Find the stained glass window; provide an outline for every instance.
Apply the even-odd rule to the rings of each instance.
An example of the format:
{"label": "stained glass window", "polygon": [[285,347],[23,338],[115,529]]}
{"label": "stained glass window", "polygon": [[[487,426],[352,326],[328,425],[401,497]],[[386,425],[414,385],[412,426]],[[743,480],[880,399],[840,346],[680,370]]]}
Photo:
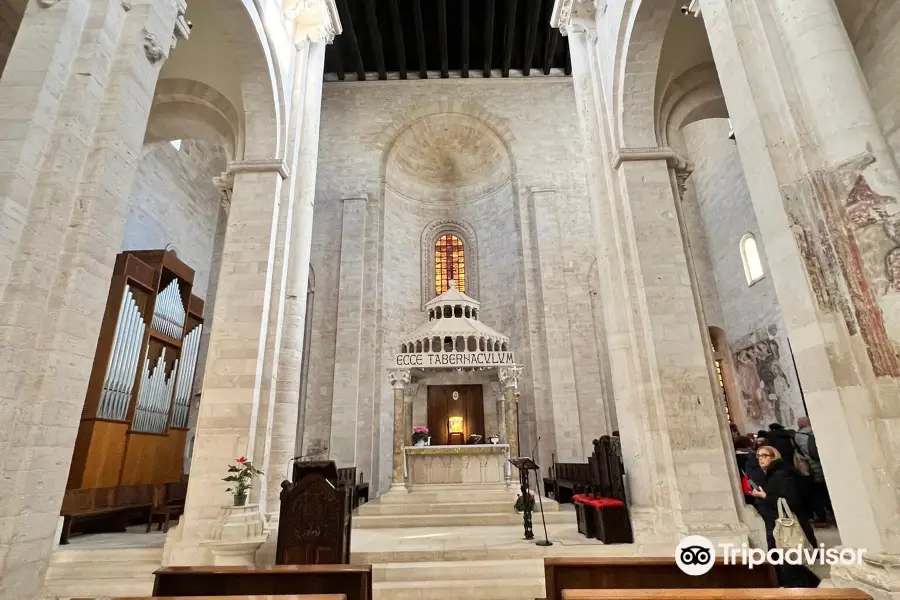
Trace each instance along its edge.
{"label": "stained glass window", "polygon": [[461,239],[451,234],[444,234],[436,241],[434,254],[435,268],[435,292],[437,296],[448,290],[450,281],[455,281],[457,289],[465,294],[466,286],[466,279],[464,245]]}

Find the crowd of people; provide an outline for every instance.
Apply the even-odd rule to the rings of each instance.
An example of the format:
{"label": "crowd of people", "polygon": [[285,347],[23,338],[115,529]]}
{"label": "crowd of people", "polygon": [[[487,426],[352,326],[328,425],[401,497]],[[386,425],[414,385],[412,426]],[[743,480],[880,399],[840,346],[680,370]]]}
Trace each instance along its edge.
{"label": "crowd of people", "polygon": [[[797,423],[797,429],[788,429],[777,423],[771,424],[768,430],[760,430],[756,434],[742,435],[736,426],[732,425],[732,436],[742,474],[742,488],[749,504],[754,505],[765,523],[768,547],[776,548],[774,532],[778,514],[778,498],[784,498],[811,545],[818,546],[813,526],[824,526],[835,521],[818,452],[815,435],[807,417],[801,417]],[[778,569],[779,583],[787,587],[818,587],[819,578],[804,566],[786,566]]]}

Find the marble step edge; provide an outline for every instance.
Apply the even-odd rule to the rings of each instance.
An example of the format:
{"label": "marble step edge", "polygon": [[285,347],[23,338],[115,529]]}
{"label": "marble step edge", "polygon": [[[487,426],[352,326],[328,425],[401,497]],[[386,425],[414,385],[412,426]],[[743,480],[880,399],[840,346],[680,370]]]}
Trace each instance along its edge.
{"label": "marble step edge", "polygon": [[[490,588],[533,588],[541,592],[546,590],[544,576],[538,577],[496,578],[489,580],[451,579],[436,581],[411,581],[389,582],[373,582],[373,591],[380,591],[406,589],[428,589],[430,597],[436,589],[462,590],[468,587],[475,587],[479,589]],[[464,597],[457,594],[456,598]]]}
{"label": "marble step edge", "polygon": [[[505,501],[472,501],[468,502],[432,502],[410,503],[369,503],[361,505],[354,516],[428,515],[451,514],[493,514],[513,511],[513,502]],[[560,512],[559,506],[556,502],[544,506],[544,513]]]}
{"label": "marble step edge", "polygon": [[59,549],[53,552],[51,559],[51,564],[57,563],[61,564],[82,562],[93,563],[100,561],[105,562],[118,562],[129,563],[139,561],[148,561],[155,560],[161,562],[163,555],[163,547],[154,548],[127,548],[67,549]]}
{"label": "marble step edge", "polygon": [[543,571],[543,559],[538,557],[531,558],[463,561],[448,561],[393,563],[373,564],[373,582],[430,581],[456,580],[462,578],[483,580],[521,578],[533,577]]}
{"label": "marble step edge", "polygon": [[486,548],[469,548],[434,550],[409,550],[362,552],[351,552],[351,564],[371,564],[375,566],[385,564],[410,563],[447,562],[473,562],[491,560],[514,559],[526,559],[541,558],[546,554],[543,549],[534,545],[526,546]]}
{"label": "marble step edge", "polygon": [[[358,516],[353,518],[352,525],[354,529],[400,528],[425,527],[478,526],[505,525],[512,525],[522,522],[521,514],[510,512],[508,513],[436,514],[412,515],[390,515]],[[551,524],[568,523],[575,523],[575,513],[559,512],[545,513],[546,522]],[[538,516],[536,526],[541,525],[540,517]]]}

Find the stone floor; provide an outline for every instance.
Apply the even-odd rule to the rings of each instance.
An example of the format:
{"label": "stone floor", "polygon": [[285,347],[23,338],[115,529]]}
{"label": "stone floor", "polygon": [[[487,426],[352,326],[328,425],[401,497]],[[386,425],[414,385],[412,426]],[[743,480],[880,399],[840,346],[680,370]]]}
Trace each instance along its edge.
{"label": "stone floor", "polygon": [[[675,548],[634,545],[607,546],[581,536],[577,531],[571,505],[562,505],[558,513],[571,515],[571,522],[547,524],[547,533],[554,545],[543,548],[523,539],[522,525],[371,528],[353,529],[351,562],[373,564],[374,600],[448,600],[463,597],[477,597],[483,600],[532,600],[543,595],[542,559],[546,556],[587,556],[670,555]],[[129,596],[149,595],[152,590],[152,573],[160,564],[165,534],[156,532],[144,533],[144,527],[135,527],[126,533],[77,536],[55,553],[46,581],[47,588],[63,598],[94,595]],[[839,544],[837,529],[819,529],[819,540],[829,546]],[[535,533],[539,538],[543,531],[539,517],[535,521]]]}

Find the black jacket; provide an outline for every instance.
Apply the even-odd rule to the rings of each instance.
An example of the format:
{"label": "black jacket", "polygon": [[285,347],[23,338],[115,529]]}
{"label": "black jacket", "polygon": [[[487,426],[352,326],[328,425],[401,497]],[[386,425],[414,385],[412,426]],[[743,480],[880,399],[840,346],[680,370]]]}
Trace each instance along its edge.
{"label": "black jacket", "polygon": [[766,471],[766,481],[762,487],[766,494],[766,498],[757,498],[757,508],[765,523],[768,536],[770,537],[778,517],[777,500],[781,497],[785,498],[790,509],[794,514],[813,546],[817,544],[814,532],[810,522],[804,502],[803,483],[799,474],[794,468],[782,459],[776,459],[770,463]]}
{"label": "black jacket", "polygon": [[794,462],[794,455],[795,449],[793,437],[789,431],[781,429],[778,429],[769,431],[766,441],[766,445],[772,446],[778,450],[783,460],[789,465],[793,466]]}

